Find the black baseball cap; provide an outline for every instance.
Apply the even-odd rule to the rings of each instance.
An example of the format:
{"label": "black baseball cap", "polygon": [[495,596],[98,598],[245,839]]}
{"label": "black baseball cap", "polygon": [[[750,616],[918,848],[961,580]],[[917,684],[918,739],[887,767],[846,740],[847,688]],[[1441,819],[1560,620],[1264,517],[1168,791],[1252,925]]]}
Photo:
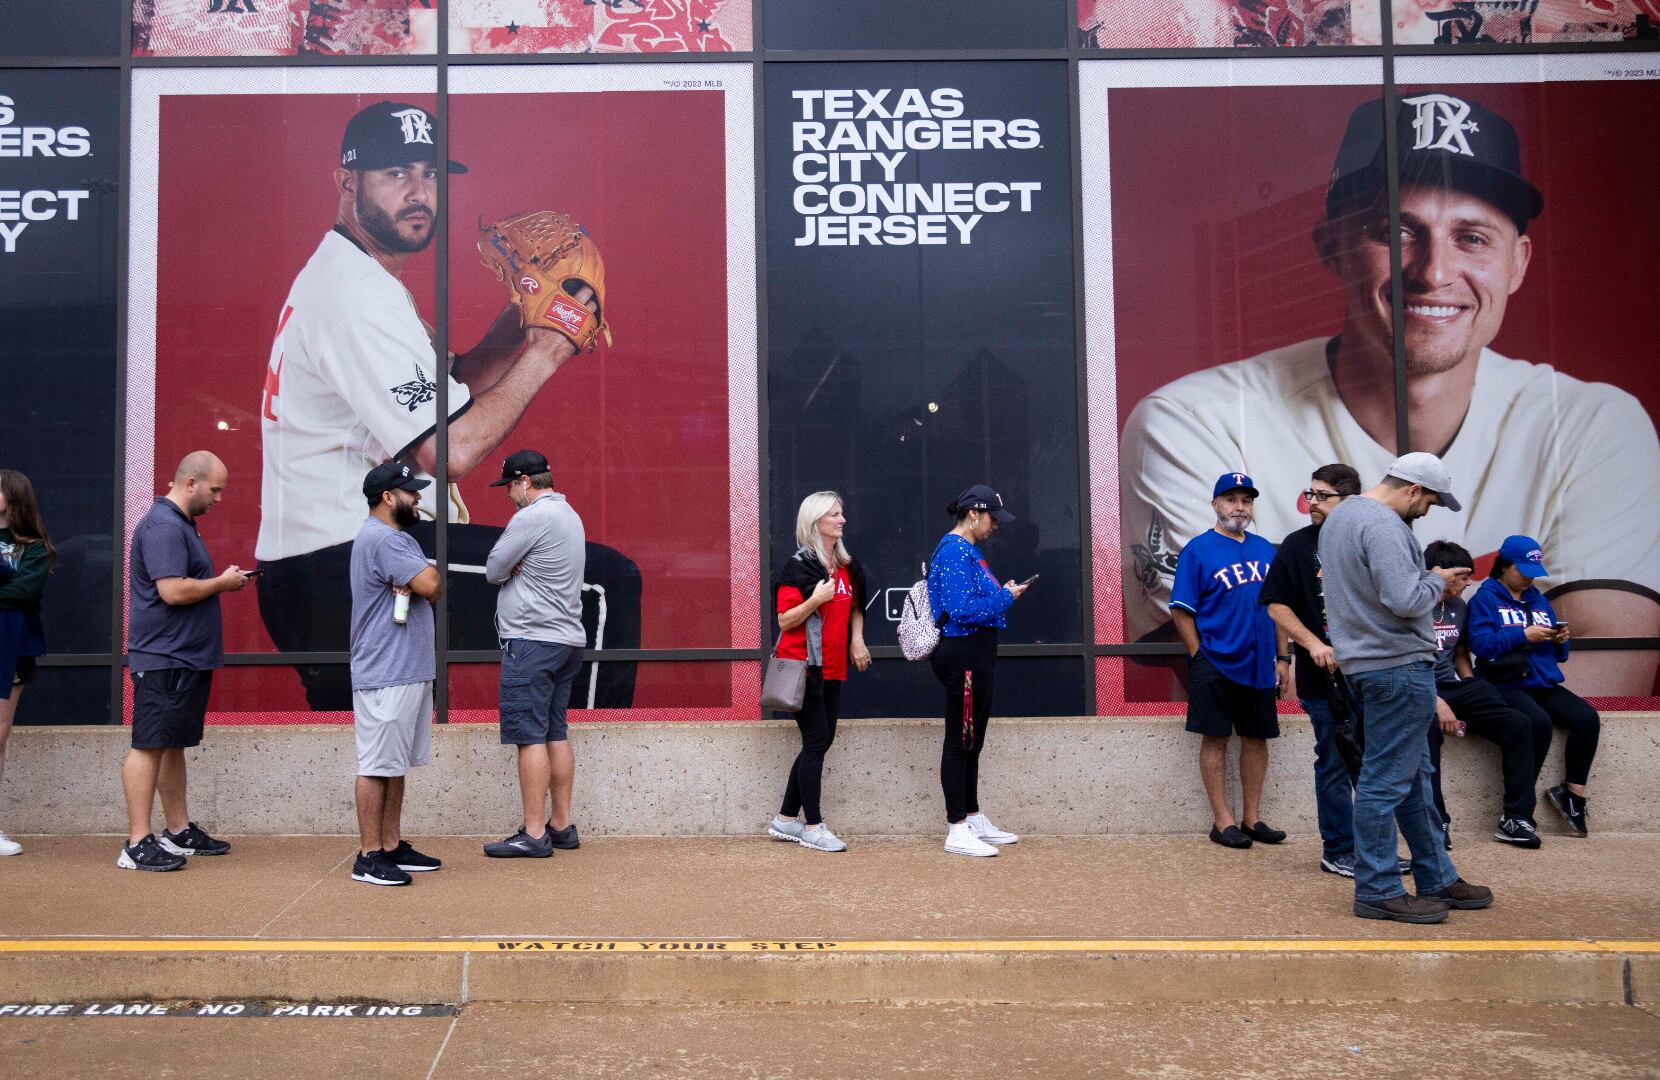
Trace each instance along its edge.
{"label": "black baseball cap", "polygon": [[[405,103],[382,101],[361,110],[349,120],[342,139],[340,161],[341,167],[362,171],[385,168],[414,162],[436,160],[437,118],[425,108]],[[447,170],[452,174],[467,173],[467,167],[450,159]]]}
{"label": "black baseball cap", "polygon": [[408,465],[398,462],[388,462],[376,466],[368,472],[363,483],[363,494],[370,499],[378,499],[384,492],[396,489],[418,491],[429,486],[432,481],[418,477]]}
{"label": "black baseball cap", "polygon": [[488,486],[493,487],[504,486],[521,476],[533,476],[550,472],[550,466],[544,455],[536,451],[523,449],[510,454],[502,465],[502,477]]}
{"label": "black baseball cap", "polygon": [[[1398,100],[1394,118],[1401,185],[1416,184],[1443,187],[1479,196],[1506,212],[1521,231],[1543,210],[1543,196],[1523,174],[1518,136],[1510,121],[1467,97],[1434,90],[1404,93]],[[1374,197],[1385,183],[1384,102],[1375,100],[1363,104],[1352,113],[1334,165],[1326,198],[1328,216],[1337,217],[1346,205],[1361,197]]]}
{"label": "black baseball cap", "polygon": [[1002,497],[988,485],[978,484],[963,491],[948,507],[948,511],[952,516],[956,516],[967,510],[983,510],[988,512],[993,519],[1005,525],[1016,520],[1015,515],[1004,510]]}

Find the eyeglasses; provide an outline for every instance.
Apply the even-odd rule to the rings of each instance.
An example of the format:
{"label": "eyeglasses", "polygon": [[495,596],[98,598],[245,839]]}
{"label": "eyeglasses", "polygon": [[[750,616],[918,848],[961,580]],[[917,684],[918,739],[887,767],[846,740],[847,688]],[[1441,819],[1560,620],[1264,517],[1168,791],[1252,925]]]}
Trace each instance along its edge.
{"label": "eyeglasses", "polygon": [[1310,503],[1322,502],[1328,500],[1342,498],[1337,492],[1320,491],[1313,489],[1306,489],[1301,493],[1305,500]]}

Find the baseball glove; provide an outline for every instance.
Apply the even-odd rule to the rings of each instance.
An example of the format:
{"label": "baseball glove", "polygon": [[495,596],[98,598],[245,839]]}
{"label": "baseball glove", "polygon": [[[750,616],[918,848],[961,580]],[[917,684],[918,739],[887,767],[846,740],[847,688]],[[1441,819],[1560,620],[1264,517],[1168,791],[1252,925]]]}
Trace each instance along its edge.
{"label": "baseball glove", "polygon": [[[557,331],[573,342],[579,352],[593,350],[601,333],[609,346],[612,334],[604,318],[604,266],[599,250],[586,230],[564,214],[551,211],[536,211],[505,218],[482,228],[478,245],[484,265],[509,284],[524,327],[539,327]],[[595,312],[574,298],[584,284],[592,289]]]}

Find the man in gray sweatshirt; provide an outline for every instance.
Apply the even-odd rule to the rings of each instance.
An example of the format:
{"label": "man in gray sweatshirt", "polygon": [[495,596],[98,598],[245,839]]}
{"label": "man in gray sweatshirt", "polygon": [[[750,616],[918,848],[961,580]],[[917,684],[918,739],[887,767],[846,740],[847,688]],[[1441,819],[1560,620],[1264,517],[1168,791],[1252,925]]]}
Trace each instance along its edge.
{"label": "man in gray sweatshirt", "polygon": [[499,695],[501,743],[518,747],[518,770],[524,814],[521,828],[505,840],[484,845],[488,857],[549,857],[555,848],[574,849],[580,845],[570,808],[575,759],[567,738],[566,711],[587,641],[581,618],[581,594],[585,565],[585,535],[582,521],[563,495],[553,491],[548,460],[537,451],[519,450],[506,458],[501,479],[490,486],[506,486],[517,511],[486,558],[485,578],[499,587],[496,620],[502,646]]}
{"label": "man in gray sweatshirt", "polygon": [[[1356,863],[1354,913],[1360,917],[1418,923],[1443,922],[1450,908],[1485,908],[1493,902],[1491,890],[1462,881],[1446,853],[1429,783],[1431,768],[1426,734],[1435,717],[1434,657],[1437,649],[1430,612],[1449,586],[1462,588],[1472,568],[1424,569],[1423,553],[1409,525],[1437,505],[1460,511],[1449,474],[1438,456],[1411,452],[1396,459],[1377,486],[1344,502],[1329,514],[1318,540],[1331,639],[1337,662],[1361,708],[1365,752],[1353,804]],[[1397,871],[1397,821],[1411,853],[1416,896],[1406,894]]]}

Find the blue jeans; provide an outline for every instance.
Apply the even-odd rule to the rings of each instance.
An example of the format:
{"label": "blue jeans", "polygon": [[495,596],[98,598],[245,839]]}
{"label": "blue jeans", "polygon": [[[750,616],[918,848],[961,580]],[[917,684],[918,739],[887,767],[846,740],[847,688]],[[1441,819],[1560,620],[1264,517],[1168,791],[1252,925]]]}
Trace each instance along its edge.
{"label": "blue jeans", "polygon": [[1310,717],[1315,738],[1315,762],[1314,767],[1318,825],[1323,843],[1323,856],[1328,859],[1352,856],[1355,847],[1352,806],[1353,791],[1347,767],[1336,746],[1334,720],[1327,700],[1299,699],[1299,704]]}
{"label": "blue jeans", "polygon": [[1353,804],[1353,824],[1356,847],[1355,900],[1374,903],[1405,895],[1397,869],[1397,822],[1411,854],[1415,889],[1421,895],[1449,887],[1458,876],[1445,851],[1439,816],[1434,808],[1430,786],[1431,769],[1426,729],[1434,715],[1436,696],[1432,663],[1423,661],[1348,676],[1362,707],[1365,752]]}

